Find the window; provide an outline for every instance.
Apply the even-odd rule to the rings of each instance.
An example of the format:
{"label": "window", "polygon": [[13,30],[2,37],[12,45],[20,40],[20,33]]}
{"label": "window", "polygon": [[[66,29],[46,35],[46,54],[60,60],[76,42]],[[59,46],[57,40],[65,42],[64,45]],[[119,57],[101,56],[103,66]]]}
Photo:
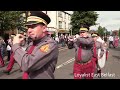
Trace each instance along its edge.
{"label": "window", "polygon": [[66,28],[66,21],[65,23],[65,30]]}
{"label": "window", "polygon": [[70,20],[70,16],[68,14],[68,20]]}
{"label": "window", "polygon": [[62,29],[62,21],[59,21],[59,29]]}
{"label": "window", "polygon": [[66,13],[64,13],[64,19],[66,19]]}
{"label": "window", "polygon": [[58,13],[58,17],[62,17],[62,12],[60,10]]}
{"label": "window", "polygon": [[68,28],[70,29],[71,28],[71,24],[69,22],[68,24]]}

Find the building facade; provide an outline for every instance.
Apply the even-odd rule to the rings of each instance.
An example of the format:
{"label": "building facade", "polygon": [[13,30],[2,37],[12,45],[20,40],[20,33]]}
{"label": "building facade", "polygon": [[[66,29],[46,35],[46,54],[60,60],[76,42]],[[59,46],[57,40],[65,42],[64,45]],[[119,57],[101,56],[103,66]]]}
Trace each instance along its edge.
{"label": "building facade", "polygon": [[[69,32],[71,28],[70,21],[71,23],[71,14],[66,11],[41,11],[47,14],[51,19],[51,21],[48,25],[48,31],[52,33],[50,34],[55,34],[57,36],[63,34],[72,34]],[[29,15],[29,11],[25,11],[27,12],[23,13],[23,17],[26,19],[25,17],[28,17]]]}
{"label": "building facade", "polygon": [[53,34],[54,32],[56,36],[63,34],[70,34],[69,31],[71,27],[70,23],[71,21],[71,14],[65,11],[42,11],[45,13],[51,18],[51,21],[48,25],[48,31],[49,31]]}

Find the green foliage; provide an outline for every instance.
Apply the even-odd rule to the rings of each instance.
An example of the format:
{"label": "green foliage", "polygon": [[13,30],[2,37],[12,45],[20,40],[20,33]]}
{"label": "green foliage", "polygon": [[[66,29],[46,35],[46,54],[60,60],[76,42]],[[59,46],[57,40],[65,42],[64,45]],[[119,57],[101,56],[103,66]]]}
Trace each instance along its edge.
{"label": "green foliage", "polygon": [[109,35],[110,33],[110,31],[109,33],[105,27],[103,27],[99,26],[97,31],[100,36],[103,37],[105,35]]}
{"label": "green foliage", "polygon": [[23,12],[21,11],[0,11],[0,31],[2,32],[8,30],[14,30],[15,28],[19,28],[18,29],[24,25],[24,19],[22,15]]}
{"label": "green foliage", "polygon": [[107,31],[107,35],[110,35],[110,31]]}
{"label": "green foliage", "polygon": [[71,17],[71,22],[73,34],[74,34],[78,33],[80,28],[81,24],[85,24],[90,27],[90,26],[95,25],[96,25],[95,21],[97,20],[98,16],[98,14],[96,12],[92,11],[74,11]]}

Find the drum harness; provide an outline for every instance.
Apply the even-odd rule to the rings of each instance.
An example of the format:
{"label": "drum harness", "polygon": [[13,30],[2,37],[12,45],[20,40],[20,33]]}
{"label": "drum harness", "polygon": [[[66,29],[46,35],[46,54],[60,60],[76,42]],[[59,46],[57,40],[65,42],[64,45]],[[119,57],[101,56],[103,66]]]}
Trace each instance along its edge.
{"label": "drum harness", "polygon": [[[88,60],[90,61],[84,63],[79,61],[83,60],[82,59],[81,56],[82,48],[81,43],[78,50],[78,60],[76,60],[77,65],[78,64],[85,65],[90,63],[93,59],[93,58],[97,58],[96,51],[96,44],[94,42],[93,49],[93,55],[92,60]],[[96,62],[97,64],[97,59]]]}

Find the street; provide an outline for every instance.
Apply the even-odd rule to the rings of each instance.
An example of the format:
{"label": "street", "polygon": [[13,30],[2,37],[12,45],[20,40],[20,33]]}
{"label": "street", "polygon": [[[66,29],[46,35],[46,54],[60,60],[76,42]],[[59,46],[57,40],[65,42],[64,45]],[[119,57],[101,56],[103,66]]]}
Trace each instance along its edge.
{"label": "street", "polygon": [[[69,49],[66,47],[60,47],[59,50],[59,55],[57,64],[56,69],[54,75],[55,75],[55,79],[73,79],[73,69],[74,57],[75,53],[74,55],[74,49]],[[120,55],[119,57],[120,51],[120,47],[116,48],[115,49],[113,48],[109,49],[109,54],[108,59],[106,63],[104,68],[102,70],[102,74],[101,78],[97,78],[97,75],[95,75],[95,79],[120,79],[120,69],[119,71],[120,65]],[[0,69],[0,79],[21,79],[22,73],[24,72],[20,72],[19,67],[17,63],[16,62],[11,72],[10,71],[10,75],[3,74],[1,71],[5,69],[7,65],[5,67],[1,68]]]}

